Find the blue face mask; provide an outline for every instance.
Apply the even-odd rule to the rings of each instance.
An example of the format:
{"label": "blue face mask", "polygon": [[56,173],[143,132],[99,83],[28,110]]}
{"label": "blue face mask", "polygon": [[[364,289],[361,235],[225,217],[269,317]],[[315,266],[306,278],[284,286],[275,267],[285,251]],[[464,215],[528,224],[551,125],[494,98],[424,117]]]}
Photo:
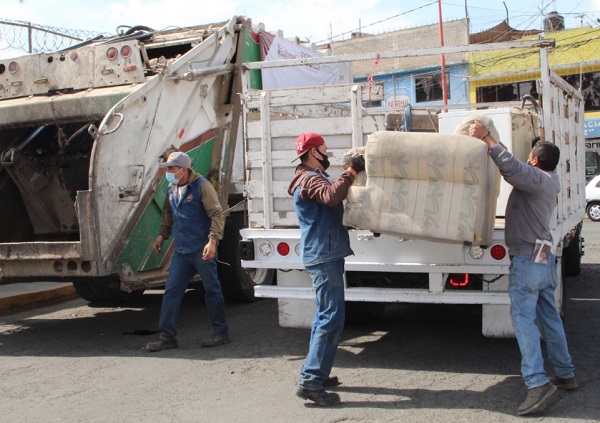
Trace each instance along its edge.
{"label": "blue face mask", "polygon": [[166,175],[166,178],[170,185],[171,184],[178,184],[180,180],[180,178],[178,178],[174,175],[179,172],[174,173],[166,172],[165,177]]}

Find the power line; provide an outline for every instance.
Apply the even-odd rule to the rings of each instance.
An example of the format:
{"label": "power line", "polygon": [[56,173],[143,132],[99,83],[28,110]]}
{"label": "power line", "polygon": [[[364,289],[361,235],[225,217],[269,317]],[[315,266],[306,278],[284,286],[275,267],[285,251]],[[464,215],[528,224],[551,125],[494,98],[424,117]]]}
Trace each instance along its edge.
{"label": "power line", "polygon": [[[330,40],[341,37],[345,35],[350,34],[368,27],[376,25],[381,23],[398,17],[407,14],[421,9],[434,4],[437,4],[437,0],[435,0],[426,4],[396,15],[391,16],[387,18],[371,23],[349,31],[344,32],[340,34],[330,37]],[[328,41],[327,39],[316,42],[315,44],[317,44]]]}

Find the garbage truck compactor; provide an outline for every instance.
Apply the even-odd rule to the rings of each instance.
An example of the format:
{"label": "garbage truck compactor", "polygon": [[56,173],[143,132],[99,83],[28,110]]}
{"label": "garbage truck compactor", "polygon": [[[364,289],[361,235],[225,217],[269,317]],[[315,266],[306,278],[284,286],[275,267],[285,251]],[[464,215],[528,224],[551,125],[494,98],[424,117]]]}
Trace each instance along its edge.
{"label": "garbage truck compactor", "polygon": [[[161,254],[154,254],[151,245],[158,232],[167,183],[158,161],[174,150],[186,151],[192,158],[194,169],[210,179],[217,189],[224,211],[242,198],[232,178],[239,116],[239,64],[257,55],[258,48],[252,40],[250,23],[234,17],[229,22],[167,31],[155,31],[145,27],[133,27],[118,36],[96,38],[59,52],[35,54],[0,61],[0,283],[47,280],[71,281],[82,297],[89,300],[124,300],[139,296],[146,289],[164,284],[172,249],[172,236]],[[241,269],[236,247],[244,214],[234,210],[227,217],[225,235],[219,250],[221,278],[226,296],[244,299],[253,298],[253,282],[269,281],[274,272]]]}

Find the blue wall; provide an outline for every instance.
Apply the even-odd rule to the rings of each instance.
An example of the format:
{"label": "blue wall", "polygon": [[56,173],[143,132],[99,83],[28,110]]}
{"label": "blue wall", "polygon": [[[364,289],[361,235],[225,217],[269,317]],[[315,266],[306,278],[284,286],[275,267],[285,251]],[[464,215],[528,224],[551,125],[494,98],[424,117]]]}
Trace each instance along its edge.
{"label": "blue wall", "polygon": [[600,117],[595,116],[593,117],[585,117],[585,135],[586,139],[600,138]]}
{"label": "blue wall", "polygon": [[[427,73],[437,73],[441,72],[440,66],[436,68],[421,69],[409,72],[402,72],[391,74],[382,74],[374,76],[373,81],[384,85],[385,99],[381,106],[382,108],[405,107],[409,103],[412,107],[421,106],[443,105],[443,100],[417,103],[416,99],[415,84],[415,79]],[[449,104],[462,104],[469,103],[469,83],[467,78],[468,72],[466,64],[447,66],[447,75],[449,75],[450,89],[450,97],[448,101]],[[364,78],[357,78],[355,82],[364,83],[368,79]]]}

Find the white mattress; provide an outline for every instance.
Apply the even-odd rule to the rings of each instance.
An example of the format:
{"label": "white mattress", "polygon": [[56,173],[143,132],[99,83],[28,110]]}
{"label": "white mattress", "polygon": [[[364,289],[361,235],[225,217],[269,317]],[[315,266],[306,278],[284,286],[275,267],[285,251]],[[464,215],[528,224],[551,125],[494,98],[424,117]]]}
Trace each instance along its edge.
{"label": "white mattress", "polygon": [[402,237],[431,239],[487,245],[491,244],[494,225],[496,201],[499,192],[500,176],[496,166],[487,155],[487,147],[482,141],[465,135],[448,135],[424,133],[389,132],[375,132],[369,136],[364,151],[366,163],[366,177],[361,175],[350,188],[344,215],[344,225],[360,229],[367,229],[379,233],[391,233]]}

